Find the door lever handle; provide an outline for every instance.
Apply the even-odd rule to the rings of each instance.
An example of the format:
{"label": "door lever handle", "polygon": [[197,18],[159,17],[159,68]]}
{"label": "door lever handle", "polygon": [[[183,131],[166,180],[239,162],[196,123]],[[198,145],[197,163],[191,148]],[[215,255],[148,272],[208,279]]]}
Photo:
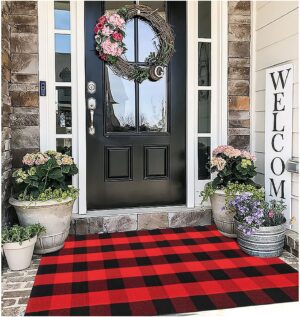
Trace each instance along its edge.
{"label": "door lever handle", "polygon": [[88,98],[88,108],[90,111],[90,120],[89,133],[90,135],[94,135],[95,134],[94,119],[94,111],[96,108],[96,99],[92,97]]}

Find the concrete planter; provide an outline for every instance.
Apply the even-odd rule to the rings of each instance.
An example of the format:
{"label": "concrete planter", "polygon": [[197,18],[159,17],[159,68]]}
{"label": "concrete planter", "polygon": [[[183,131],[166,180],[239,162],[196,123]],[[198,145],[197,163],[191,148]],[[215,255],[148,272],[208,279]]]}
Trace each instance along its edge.
{"label": "concrete planter", "polygon": [[28,240],[23,241],[21,244],[18,242],[9,243],[5,243],[3,246],[3,250],[10,270],[22,270],[27,268],[30,266],[34,248],[34,246],[37,240],[37,236],[34,237]]}
{"label": "concrete planter", "polygon": [[22,226],[27,226],[33,224],[39,223],[46,228],[46,232],[42,234],[38,237],[34,252],[38,254],[44,254],[56,251],[62,248],[69,233],[70,225],[72,214],[72,208],[75,201],[71,198],[60,201],[51,200],[43,202],[37,201],[33,202],[25,201],[20,201],[12,198],[8,201],[13,205],[16,210],[19,221]]}
{"label": "concrete planter", "polygon": [[224,235],[228,237],[235,238],[236,236],[235,230],[234,219],[235,213],[232,212],[227,210],[223,210],[223,209],[225,205],[225,192],[222,190],[216,190],[214,194],[210,197],[212,209],[212,213],[214,221],[219,231]]}
{"label": "concrete planter", "polygon": [[235,219],[235,223],[237,235],[237,240],[242,250],[246,253],[253,256],[266,257],[277,257],[281,255],[283,251],[284,243],[286,228],[286,222],[282,224],[277,226],[267,227],[261,227],[258,229],[250,236],[245,235],[242,231],[238,229],[240,223]]}

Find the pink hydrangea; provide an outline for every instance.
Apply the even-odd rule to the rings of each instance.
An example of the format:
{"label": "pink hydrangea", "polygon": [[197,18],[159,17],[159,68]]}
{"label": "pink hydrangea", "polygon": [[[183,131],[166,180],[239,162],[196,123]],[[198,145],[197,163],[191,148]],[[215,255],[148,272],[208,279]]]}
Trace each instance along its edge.
{"label": "pink hydrangea", "polygon": [[231,147],[227,147],[224,151],[224,154],[229,157],[231,158],[234,157],[239,157],[241,155],[241,151],[230,146]]}
{"label": "pink hydrangea", "polygon": [[241,156],[249,160],[256,161],[256,159],[255,155],[254,155],[247,151],[243,150],[241,153]]}
{"label": "pink hydrangea", "polygon": [[108,19],[108,22],[112,24],[114,27],[118,28],[123,29],[125,25],[125,20],[117,14],[113,14],[109,16],[108,15],[107,21]]}
{"label": "pink hydrangea", "polygon": [[113,31],[110,27],[106,26],[104,26],[101,31],[102,34],[106,36],[110,36],[113,32]]}
{"label": "pink hydrangea", "polygon": [[46,163],[49,159],[49,158],[45,153],[45,155],[41,153],[37,153],[36,156],[35,161],[35,165],[42,165]]}
{"label": "pink hydrangea", "polygon": [[223,153],[224,151],[228,146],[226,145],[221,145],[219,146],[215,149],[213,151],[213,155],[215,155]]}
{"label": "pink hydrangea", "polygon": [[31,154],[30,153],[26,154],[23,158],[22,163],[25,165],[31,166],[34,165],[35,159],[35,154]]}
{"label": "pink hydrangea", "polygon": [[226,164],[226,162],[223,158],[219,157],[213,157],[211,161],[211,165],[212,167],[216,166],[218,170],[218,171],[222,171],[224,168]]}
{"label": "pink hydrangea", "polygon": [[222,153],[229,157],[237,157],[241,155],[241,151],[231,146],[225,145],[220,145],[222,146],[219,146],[213,151],[213,155],[217,155]]}
{"label": "pink hydrangea", "polygon": [[107,55],[118,56],[122,55],[123,51],[123,48],[118,46],[120,45],[117,42],[113,43],[108,39],[106,39],[102,44],[101,42],[101,47],[103,51],[103,53]]}

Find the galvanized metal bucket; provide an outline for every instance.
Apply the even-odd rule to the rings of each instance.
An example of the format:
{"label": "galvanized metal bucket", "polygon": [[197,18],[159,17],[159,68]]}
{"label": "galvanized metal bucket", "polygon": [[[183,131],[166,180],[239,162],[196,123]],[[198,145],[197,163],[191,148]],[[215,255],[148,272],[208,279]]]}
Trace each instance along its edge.
{"label": "galvanized metal bucket", "polygon": [[255,231],[252,235],[249,236],[244,234],[239,228],[240,223],[235,218],[235,227],[237,235],[237,240],[242,250],[246,253],[253,256],[266,257],[277,257],[281,255],[283,251],[284,243],[286,228],[286,221],[282,224],[277,226],[265,227],[261,227]]}

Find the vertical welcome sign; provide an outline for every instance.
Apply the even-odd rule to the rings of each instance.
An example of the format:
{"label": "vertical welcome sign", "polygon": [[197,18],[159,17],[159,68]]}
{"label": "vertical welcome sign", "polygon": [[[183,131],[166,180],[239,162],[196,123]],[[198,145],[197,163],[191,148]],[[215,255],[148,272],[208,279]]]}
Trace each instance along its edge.
{"label": "vertical welcome sign", "polygon": [[267,69],[266,73],[265,114],[265,180],[266,200],[269,201],[273,199],[279,200],[283,200],[287,206],[286,218],[290,220],[291,198],[291,175],[286,169],[286,163],[292,155],[292,117],[293,95],[293,64],[289,64]]}

